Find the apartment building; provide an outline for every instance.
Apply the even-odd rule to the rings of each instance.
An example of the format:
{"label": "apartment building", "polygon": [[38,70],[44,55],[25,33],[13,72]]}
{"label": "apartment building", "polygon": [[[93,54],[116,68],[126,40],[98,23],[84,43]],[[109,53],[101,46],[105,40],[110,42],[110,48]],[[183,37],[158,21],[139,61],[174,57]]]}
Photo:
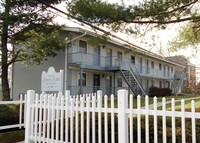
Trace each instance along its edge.
{"label": "apartment building", "polygon": [[182,75],[185,74],[185,80],[183,82],[182,87],[182,91],[185,93],[195,93],[196,86],[197,82],[196,67],[194,64],[190,63],[190,62],[186,57],[182,55],[178,55],[178,56],[169,57],[166,59],[170,59],[168,60],[175,62],[184,66],[185,66],[185,71],[181,71],[180,69],[176,68],[176,72],[182,73]]}
{"label": "apartment building", "polygon": [[69,46],[67,46],[65,52],[58,52],[57,56],[53,58],[50,58],[41,65],[36,65],[28,67],[16,62],[13,67],[13,75],[12,94],[17,95],[20,93],[25,93],[29,89],[33,89],[40,93],[41,89],[41,75],[42,71],[46,71],[48,67],[53,66],[58,71],[63,68],[65,76],[63,86],[64,84],[65,89],[70,90],[73,95],[85,93],[93,93],[98,90],[102,90],[104,95],[105,94],[109,95],[116,94],[117,90],[122,89],[128,89],[130,93],[135,95],[139,94],[144,95],[148,94],[149,87],[154,86],[163,88],[165,87],[173,89],[179,85],[174,83],[175,77],[180,76],[176,73],[176,69],[184,69],[186,66],[168,60],[163,57],[129,43],[121,42],[114,39],[101,40],[97,37],[101,36],[95,32],[75,27],[67,27],[64,32],[64,34],[71,42]]}

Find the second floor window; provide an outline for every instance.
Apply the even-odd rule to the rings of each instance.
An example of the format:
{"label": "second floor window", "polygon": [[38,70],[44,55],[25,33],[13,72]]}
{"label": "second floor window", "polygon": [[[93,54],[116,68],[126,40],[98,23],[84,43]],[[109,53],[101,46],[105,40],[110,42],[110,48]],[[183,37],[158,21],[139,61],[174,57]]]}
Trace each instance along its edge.
{"label": "second floor window", "polygon": [[122,61],[122,52],[119,52],[118,50],[117,54],[118,60],[121,61]]}
{"label": "second floor window", "polygon": [[162,66],[159,62],[159,70],[162,70]]}
{"label": "second floor window", "polygon": [[83,53],[87,53],[87,42],[82,40],[79,40],[79,52]]}
{"label": "second floor window", "polygon": [[154,68],[154,63],[155,62],[151,61],[151,68]]}
{"label": "second floor window", "polygon": [[131,61],[134,65],[135,63],[135,56],[131,56]]}

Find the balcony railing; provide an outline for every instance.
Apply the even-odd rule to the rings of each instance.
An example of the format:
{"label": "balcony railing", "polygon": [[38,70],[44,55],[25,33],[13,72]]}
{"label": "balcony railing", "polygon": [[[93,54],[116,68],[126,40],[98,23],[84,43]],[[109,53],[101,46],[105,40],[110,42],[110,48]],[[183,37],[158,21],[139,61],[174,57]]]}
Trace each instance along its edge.
{"label": "balcony railing", "polygon": [[[68,63],[71,64],[81,64],[89,67],[105,69],[105,70],[111,68],[116,67],[114,68],[119,68],[121,62],[126,66],[135,66],[130,68],[135,69],[136,69],[140,76],[144,76],[149,77],[156,78],[173,79],[175,74],[172,72],[166,69],[167,70],[160,70],[156,68],[151,68],[147,66],[143,66],[132,63],[130,58],[129,57],[121,56],[122,57],[116,56],[111,56],[113,57],[107,56],[101,56],[89,53],[83,53],[78,52],[74,53],[69,53],[68,56]],[[135,71],[134,72],[135,74]]]}

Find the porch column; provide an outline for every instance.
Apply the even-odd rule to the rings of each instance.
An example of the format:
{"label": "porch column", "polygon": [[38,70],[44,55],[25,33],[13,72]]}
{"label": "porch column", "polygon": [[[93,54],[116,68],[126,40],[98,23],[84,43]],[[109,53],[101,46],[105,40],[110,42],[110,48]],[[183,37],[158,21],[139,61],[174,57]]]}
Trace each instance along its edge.
{"label": "porch column", "polygon": [[81,65],[80,70],[80,94],[83,94],[82,89],[83,84],[82,86],[82,80],[83,70]]}

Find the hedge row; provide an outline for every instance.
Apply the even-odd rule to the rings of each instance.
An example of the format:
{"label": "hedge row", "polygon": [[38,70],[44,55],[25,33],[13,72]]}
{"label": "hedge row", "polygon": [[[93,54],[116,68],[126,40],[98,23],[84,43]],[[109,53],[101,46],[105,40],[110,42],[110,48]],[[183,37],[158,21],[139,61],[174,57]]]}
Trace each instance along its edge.
{"label": "hedge row", "polygon": [[168,88],[162,88],[154,87],[150,87],[149,90],[148,94],[150,98],[151,97],[156,97],[154,96],[159,97],[171,96],[172,94],[172,90]]}

